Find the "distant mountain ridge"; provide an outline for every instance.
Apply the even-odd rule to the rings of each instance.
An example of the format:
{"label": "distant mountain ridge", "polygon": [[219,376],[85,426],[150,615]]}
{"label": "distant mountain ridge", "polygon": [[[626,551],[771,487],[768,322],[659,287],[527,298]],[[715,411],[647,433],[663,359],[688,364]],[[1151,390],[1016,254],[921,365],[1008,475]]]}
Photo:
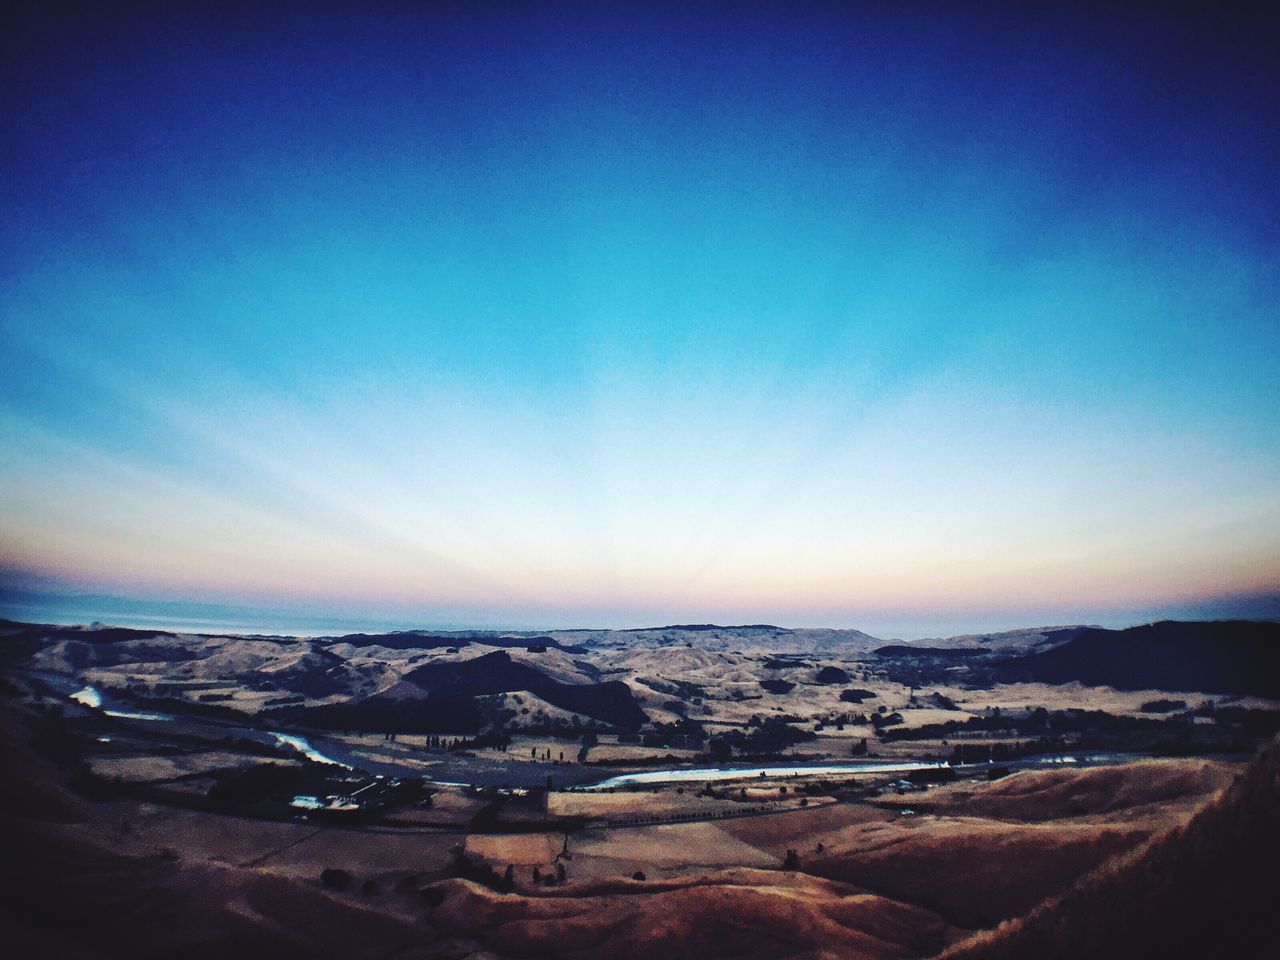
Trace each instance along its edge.
{"label": "distant mountain ridge", "polygon": [[1062,645],[1009,662],[1010,666],[1041,682],[1058,683],[1076,681],[1089,685],[1105,685],[1128,690],[1143,689],[1248,694],[1280,699],[1280,623],[1236,620],[1198,622],[1164,621],[1117,631],[1098,628],[1084,629]]}
{"label": "distant mountain ridge", "polygon": [[1017,652],[1027,653],[1064,643],[1086,629],[1102,629],[1085,625],[1063,625],[1056,626],[1033,627],[988,633],[956,635],[951,637],[924,639],[914,642],[911,646],[925,646],[950,649],[981,649],[990,652],[1012,653]]}
{"label": "distant mountain ridge", "polygon": [[357,633],[333,637],[323,637],[315,639],[331,645],[346,644],[356,647],[368,647],[377,646],[398,650],[426,650],[465,646],[473,644],[512,648],[527,648],[533,646],[553,647],[571,653],[585,653],[585,647],[564,644],[550,636],[539,634],[456,634],[421,631],[396,631],[382,634]]}
{"label": "distant mountain ridge", "polygon": [[781,633],[792,633],[791,629],[769,624],[723,625],[708,623],[698,624],[679,624],[656,627],[636,628],[628,628],[618,632],[635,633],[640,633],[666,631],[688,631],[692,632],[748,630],[759,631],[769,631]]}

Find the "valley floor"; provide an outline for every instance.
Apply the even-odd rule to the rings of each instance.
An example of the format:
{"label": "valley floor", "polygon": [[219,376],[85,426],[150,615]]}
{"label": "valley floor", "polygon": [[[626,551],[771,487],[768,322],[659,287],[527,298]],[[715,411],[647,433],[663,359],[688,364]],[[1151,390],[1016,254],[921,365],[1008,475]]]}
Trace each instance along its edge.
{"label": "valley floor", "polygon": [[[39,846],[37,859],[23,870],[24,887],[7,900],[12,938],[44,937],[50,897],[96,922],[101,935],[87,942],[55,925],[68,956],[158,956],[203,945],[268,944],[281,956],[432,957],[610,956],[625,958],[842,956],[874,958],[930,956],[1003,919],[1019,916],[1113,857],[1183,822],[1231,782],[1243,764],[1202,759],[1158,760],[1102,767],[1022,771],[995,781],[973,779],[900,794],[891,784],[878,796],[778,808],[772,815],[610,828],[537,829],[536,816],[517,833],[405,825],[350,827],[311,821],[283,822],[222,815],[130,799],[91,802],[67,790],[58,771],[21,742],[29,717],[9,709],[10,763],[27,764],[29,788],[7,787],[5,830]],[[545,813],[554,819],[600,803],[633,813],[707,801],[670,786],[613,794],[553,793]],[[457,876],[459,853],[475,868],[492,867],[496,878],[511,866],[513,885],[509,893]],[[438,810],[464,822],[484,805],[460,789],[438,793]],[[163,888],[154,910],[125,911],[130,930],[119,927],[120,897],[132,904]],[[732,783],[737,790],[774,791],[786,784]],[[33,912],[12,908],[39,899]]]}

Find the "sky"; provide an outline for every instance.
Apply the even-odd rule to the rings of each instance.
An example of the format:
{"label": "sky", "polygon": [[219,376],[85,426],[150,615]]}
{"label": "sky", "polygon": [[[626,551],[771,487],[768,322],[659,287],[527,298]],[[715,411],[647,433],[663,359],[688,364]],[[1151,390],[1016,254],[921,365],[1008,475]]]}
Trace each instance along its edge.
{"label": "sky", "polygon": [[1280,223],[1276,24],[1174,7],[1124,14],[1083,5],[744,5],[730,18],[695,4],[184,5],[34,4],[5,24],[0,117],[0,608],[77,614],[305,618],[431,626],[626,626],[697,621],[846,626],[902,637],[1069,621],[1119,625],[1167,616],[1280,617]]}

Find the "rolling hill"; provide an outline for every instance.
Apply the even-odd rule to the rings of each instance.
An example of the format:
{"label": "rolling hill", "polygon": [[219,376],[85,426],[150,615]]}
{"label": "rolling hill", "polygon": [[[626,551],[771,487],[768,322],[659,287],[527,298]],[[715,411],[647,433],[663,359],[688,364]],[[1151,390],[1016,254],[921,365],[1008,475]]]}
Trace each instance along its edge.
{"label": "rolling hill", "polygon": [[1264,749],[1234,784],[1182,826],[1082,878],[1066,892],[1040,905],[1026,916],[966,940],[942,954],[942,960],[1066,960],[1083,957],[1124,957],[1134,960],[1180,957],[1271,958],[1280,940],[1280,915],[1275,910],[1276,858],[1280,851],[1280,740]]}
{"label": "rolling hill", "polygon": [[1241,621],[1180,622],[1166,621],[1121,630],[1086,629],[1056,648],[1009,662],[1008,666],[1036,680],[1051,683],[1077,682],[1097,686],[1104,685],[1126,690],[1148,689],[1245,694],[1280,698],[1280,623]]}
{"label": "rolling hill", "polygon": [[407,673],[404,679],[428,692],[431,697],[463,698],[527,690],[553,705],[623,728],[636,729],[648,718],[636,703],[629,687],[620,681],[583,684],[562,683],[534,668],[514,661],[506,651],[496,651],[471,660],[430,663]]}

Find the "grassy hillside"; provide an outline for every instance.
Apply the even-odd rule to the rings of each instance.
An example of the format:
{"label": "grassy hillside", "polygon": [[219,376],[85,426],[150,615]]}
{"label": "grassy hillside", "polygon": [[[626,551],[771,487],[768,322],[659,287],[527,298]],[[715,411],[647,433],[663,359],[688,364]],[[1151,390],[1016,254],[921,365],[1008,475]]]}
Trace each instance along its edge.
{"label": "grassy hillside", "polygon": [[1042,960],[1113,956],[1136,960],[1187,957],[1273,958],[1280,940],[1280,913],[1276,911],[1277,859],[1280,855],[1280,741],[1266,748],[1231,787],[1184,825],[1083,878],[1066,893],[1039,906],[1031,914],[961,943],[942,955],[945,960],[1010,960],[1033,957]]}
{"label": "grassy hillside", "polygon": [[6,852],[0,876],[0,946],[6,956],[21,957],[149,960],[181,956],[189,960],[269,956],[281,960],[309,958],[378,958],[395,954],[425,937],[422,925],[373,912],[356,903],[336,898],[309,884],[253,871],[182,861],[174,852],[155,849],[121,829],[106,829],[92,818],[90,805],[63,785],[66,773],[44,756],[56,726],[41,715],[0,700],[0,758],[7,775],[0,779],[0,847]]}
{"label": "grassy hillside", "polygon": [[424,689],[433,697],[470,697],[525,690],[556,706],[625,728],[635,729],[647,720],[626,684],[617,681],[589,684],[567,684],[555,680],[538,670],[515,661],[504,651],[497,651],[471,660],[427,664],[406,674],[404,679]]}

